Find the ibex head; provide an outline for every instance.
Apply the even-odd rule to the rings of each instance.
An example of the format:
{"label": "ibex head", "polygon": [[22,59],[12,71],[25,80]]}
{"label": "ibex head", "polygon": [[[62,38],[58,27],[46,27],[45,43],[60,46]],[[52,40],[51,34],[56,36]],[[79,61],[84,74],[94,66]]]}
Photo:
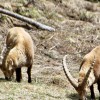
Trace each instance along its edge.
{"label": "ibex head", "polygon": [[[5,77],[5,79],[10,80],[11,80],[12,76],[14,71],[12,69],[10,70],[9,68],[3,67],[5,66],[4,62],[6,61],[5,56],[7,56],[8,50],[5,46],[4,46],[1,53],[0,58],[0,68],[2,71]],[[9,67],[8,65],[7,67]],[[11,61],[10,62],[11,64]]]}

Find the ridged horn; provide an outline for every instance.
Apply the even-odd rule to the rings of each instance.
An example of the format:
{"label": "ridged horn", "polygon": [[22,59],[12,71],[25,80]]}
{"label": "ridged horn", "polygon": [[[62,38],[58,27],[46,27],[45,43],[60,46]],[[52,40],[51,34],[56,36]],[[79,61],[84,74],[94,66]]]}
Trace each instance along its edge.
{"label": "ridged horn", "polygon": [[7,50],[6,45],[6,43],[3,47],[3,48],[0,55],[0,59],[3,59]]}
{"label": "ridged horn", "polygon": [[78,86],[78,84],[72,76],[69,71],[67,66],[66,61],[67,56],[66,54],[63,58],[63,68],[66,76],[73,87],[77,90]]}
{"label": "ridged horn", "polygon": [[2,62],[4,58],[5,54],[7,51],[6,46],[4,45],[0,55],[0,68],[2,66]]}
{"label": "ridged horn", "polygon": [[82,83],[79,85],[82,86],[84,88],[86,86],[88,78],[91,72],[91,70],[92,70],[95,63],[95,55],[94,58],[93,62],[92,62],[90,67],[86,74],[84,79]]}

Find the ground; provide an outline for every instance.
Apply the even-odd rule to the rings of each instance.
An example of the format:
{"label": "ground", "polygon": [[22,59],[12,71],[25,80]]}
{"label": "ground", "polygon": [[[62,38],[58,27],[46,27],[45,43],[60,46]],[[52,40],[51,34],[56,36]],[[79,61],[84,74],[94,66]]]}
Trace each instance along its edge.
{"label": "ground", "polygon": [[[27,68],[23,67],[22,69],[23,79],[20,84],[16,82],[15,79],[11,81],[6,81],[2,72],[0,72],[0,100],[78,100],[78,96],[77,93],[68,81],[64,73],[62,65],[62,60],[64,55],[67,54],[68,56],[67,61],[69,69],[73,76],[77,79],[78,75],[79,68],[83,57],[96,46],[100,44],[100,3],[98,2],[91,2],[92,0],[54,0],[34,0],[35,2],[28,5],[27,4],[29,0],[17,0],[15,1],[11,0],[7,0],[7,2],[4,1],[0,3],[0,7],[2,7],[31,18],[37,21],[55,28],[57,30],[54,32],[49,32],[44,30],[38,29],[25,23],[18,20],[2,14],[0,14],[0,23],[1,21],[0,28],[0,40],[1,47],[0,45],[0,50],[2,50],[7,32],[8,29],[15,26],[20,26],[24,27],[26,31],[30,34],[36,46],[36,48],[34,62],[32,70],[32,82],[30,85],[27,81],[27,74],[26,72]],[[97,90],[97,86],[95,84],[95,91],[97,100],[98,100],[98,98],[99,94]],[[90,92],[88,89],[87,94],[88,100],[90,97]]]}

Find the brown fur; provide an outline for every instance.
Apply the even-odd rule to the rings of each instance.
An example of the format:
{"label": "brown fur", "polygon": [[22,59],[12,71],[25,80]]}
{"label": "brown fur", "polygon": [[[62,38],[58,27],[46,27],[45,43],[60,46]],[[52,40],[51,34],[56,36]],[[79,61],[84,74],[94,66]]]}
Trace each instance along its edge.
{"label": "brown fur", "polygon": [[[90,53],[88,53],[87,55],[85,55],[85,57],[83,58],[83,61],[80,69],[80,72],[79,72],[79,79],[83,78],[87,72],[90,66],[91,66],[91,63],[93,62],[94,59],[94,56],[95,56],[95,63],[93,67],[93,72],[91,72],[89,78],[88,78],[89,83],[91,83],[91,84],[89,84],[89,85],[93,84],[93,82],[97,81],[100,78],[100,46],[98,46],[92,50]],[[89,78],[92,78],[92,80],[89,81]],[[81,82],[78,82],[81,83]],[[92,82],[91,81],[92,81]]]}
{"label": "brown fur", "polygon": [[[94,48],[91,52],[86,55],[85,56],[83,59],[83,61],[80,68],[78,81],[78,85],[80,85],[83,81],[84,78],[92,63],[94,59],[94,55],[95,57],[95,62],[93,68],[93,69],[90,74],[87,81],[87,88],[89,85],[91,92],[91,99],[94,100],[95,98],[93,86],[94,83],[97,83],[99,87],[100,83],[99,85],[100,81],[99,83],[100,79],[100,46],[98,46]],[[84,88],[81,89],[81,87],[78,92],[79,94],[81,99],[79,100],[86,100],[84,99],[86,92],[86,88],[82,89]],[[100,88],[98,88],[98,89],[100,93]]]}
{"label": "brown fur", "polygon": [[100,94],[100,46],[96,46],[98,47],[95,47],[92,51],[85,55],[81,64],[79,72],[78,83],[76,82],[75,81],[73,77],[72,76],[69,71],[66,63],[65,63],[67,55],[64,56],[63,61],[63,65],[64,71],[69,81],[76,90],[78,92],[79,96],[79,100],[86,100],[86,88],[90,87],[91,96],[91,100],[95,100],[95,96],[94,91],[93,84],[96,83],[98,84],[98,89]]}
{"label": "brown fur", "polygon": [[1,68],[4,74],[6,79],[10,79],[12,76],[14,71],[16,70],[16,79],[19,83],[20,81],[22,76],[21,75],[21,67],[26,66],[27,66],[28,70],[27,73],[28,71],[28,82],[31,82],[31,70],[33,62],[34,56],[34,49],[35,47],[32,40],[31,36],[22,28],[18,27],[13,27],[15,28],[11,28],[8,32],[6,40],[6,44],[7,52],[6,52],[2,63],[2,67]]}

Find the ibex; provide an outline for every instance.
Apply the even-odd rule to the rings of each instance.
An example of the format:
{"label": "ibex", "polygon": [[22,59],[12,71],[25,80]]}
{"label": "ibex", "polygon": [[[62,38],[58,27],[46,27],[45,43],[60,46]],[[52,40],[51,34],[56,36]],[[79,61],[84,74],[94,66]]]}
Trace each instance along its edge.
{"label": "ibex", "polygon": [[19,82],[21,81],[22,76],[21,71],[21,67],[25,66],[27,67],[28,81],[30,84],[31,80],[31,72],[34,56],[34,50],[35,46],[30,35],[22,28],[20,27],[15,27],[10,29],[9,29],[6,39],[6,49],[7,49],[4,55],[2,63],[0,66],[1,66],[1,69],[4,74],[5,78],[6,79],[8,80],[12,78],[14,71],[16,71],[16,81]]}
{"label": "ibex", "polygon": [[[67,66],[66,61],[67,55],[64,56],[63,61],[63,65],[64,71],[68,79],[71,84],[75,89],[78,93],[79,95],[79,100],[86,100],[86,88],[89,87],[91,92],[91,100],[95,100],[95,96],[94,91],[93,84],[97,83],[98,85],[98,89],[100,94],[100,46],[96,46],[98,47],[95,47],[92,51],[85,55],[81,64],[79,71],[79,75],[78,82],[75,81],[75,80],[70,73]],[[99,99],[100,100],[100,96]]]}

